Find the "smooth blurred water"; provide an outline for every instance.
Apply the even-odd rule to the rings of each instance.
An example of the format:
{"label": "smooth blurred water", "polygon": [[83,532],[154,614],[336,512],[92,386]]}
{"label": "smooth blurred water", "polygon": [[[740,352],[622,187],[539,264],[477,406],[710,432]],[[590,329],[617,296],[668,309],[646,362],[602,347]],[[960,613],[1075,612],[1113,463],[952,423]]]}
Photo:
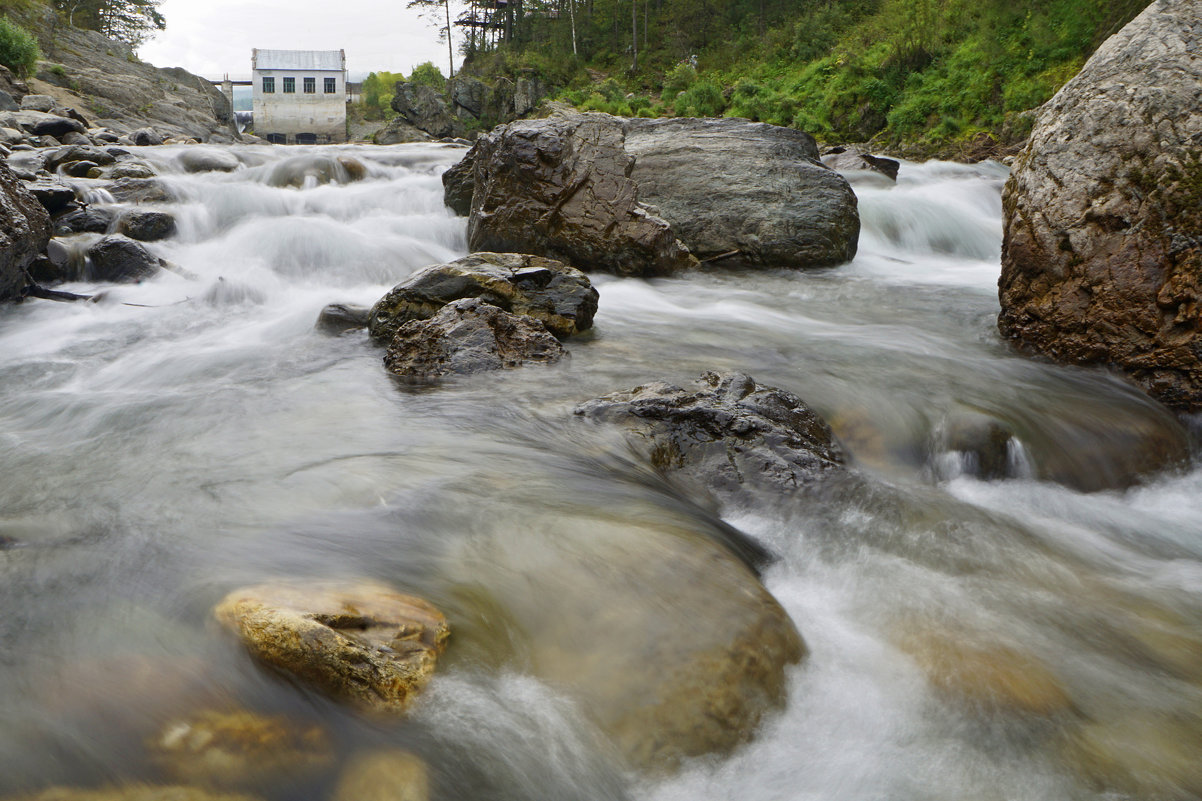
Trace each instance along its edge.
{"label": "smooth blurred water", "polygon": [[[1127,487],[1145,442],[1187,438],[1176,419],[1118,376],[1026,359],[1000,340],[995,328],[1003,166],[904,163],[897,185],[852,175],[865,228],[852,264],[824,271],[707,272],[651,281],[592,276],[602,295],[593,333],[567,343],[573,357],[558,366],[463,378],[420,393],[396,387],[364,333],[327,337],[312,326],[325,303],[369,304],[417,268],[466,253],[465,224],[442,206],[440,173],[463,154],[457,147],[411,145],[377,148],[233,148],[245,166],[235,173],[183,174],[177,146],[140,149],[175,195],[179,237],[149,247],[181,268],[136,286],[67,285],[75,293],[105,292],[100,303],[31,302],[0,310],[0,532],[15,543],[0,555],[0,794],[43,787],[163,780],[144,744],[172,716],[200,706],[240,705],[319,722],[333,732],[340,756],[397,743],[428,760],[436,799],[1024,799],[1197,798],[1202,790],[1202,472],[1185,468],[1156,471]],[[616,433],[585,428],[570,413],[576,402],[655,379],[683,383],[707,369],[736,369],[799,394],[833,423],[854,465],[807,496],[722,513],[780,556],[764,579],[805,636],[811,655],[790,673],[789,705],[733,756],[691,762],[677,776],[653,780],[625,773],[569,696],[535,677],[528,626],[570,627],[588,606],[616,608],[642,627],[701,627],[705,611],[674,608],[669,587],[642,586],[619,598],[590,596],[610,546],[641,555],[638,532],[653,525],[712,539],[721,526],[714,500],[652,474]],[[382,727],[255,668],[209,619],[212,605],[232,588],[268,578],[372,576],[429,599],[449,614],[455,639],[423,704],[407,725]],[[1006,480],[981,481],[956,432],[986,421],[1009,431]],[[302,167],[342,155],[363,163],[363,181],[322,183]],[[280,799],[329,797],[330,777],[266,791]],[[508,621],[495,604],[523,598],[525,618]],[[299,186],[271,185],[300,169]]]}

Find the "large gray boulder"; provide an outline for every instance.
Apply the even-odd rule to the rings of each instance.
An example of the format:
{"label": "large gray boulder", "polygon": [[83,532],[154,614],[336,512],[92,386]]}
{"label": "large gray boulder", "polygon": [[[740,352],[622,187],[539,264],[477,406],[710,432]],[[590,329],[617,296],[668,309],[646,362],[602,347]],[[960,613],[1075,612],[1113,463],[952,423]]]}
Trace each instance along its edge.
{"label": "large gray boulder", "polygon": [[476,253],[449,263],[428,266],[395,287],[372,307],[367,328],[373,338],[386,344],[391,341],[400,327],[408,321],[428,319],[449,303],[462,298],[477,298],[512,313],[537,318],[554,335],[561,338],[573,335],[590,328],[597,308],[598,293],[584,273],[555,260],[521,254],[501,253]]}
{"label": "large gray boulder", "polygon": [[0,160],[0,301],[11,300],[19,296],[26,283],[24,271],[45,248],[50,238],[51,230],[49,214],[40,202],[28,190],[25,184]]}
{"label": "large gray boulder", "polygon": [[856,197],[846,179],[821,163],[814,139],[802,131],[739,119],[625,119],[625,151],[636,158],[629,177],[637,183],[640,200],[654,206],[658,214],[670,223],[676,236],[701,260],[724,255],[723,264],[776,268],[821,267],[845,263],[855,257],[860,226]]}
{"label": "large gray boulder", "polygon": [[458,135],[461,129],[453,116],[446,102],[438,92],[429,86],[402,81],[397,81],[394,86],[394,96],[390,106],[410,125],[436,138],[444,138]]}
{"label": "large gray boulder", "polygon": [[428,381],[451,375],[464,375],[501,369],[510,369],[533,363],[551,364],[560,360],[566,353],[563,347],[541,322],[532,317],[512,314],[477,298],[452,301],[427,320],[413,320],[401,326],[392,339],[384,359],[385,368],[395,375],[416,381]]}
{"label": "large gray boulder", "polygon": [[1022,347],[1066,363],[1116,365],[1157,398],[1180,410],[1202,409],[1202,103],[1202,0],[1158,0],[1099,48],[1078,75],[1044,106],[1025,150],[1017,158],[1004,195],[1005,230],[1000,283],[1000,331]]}
{"label": "large gray boulder", "polygon": [[622,121],[608,114],[560,114],[547,119],[516,121],[480,137],[464,159],[471,165],[472,203],[468,226],[469,247],[474,251],[531,253],[561,260],[584,270],[600,270],[625,275],[650,276],[670,274],[697,264],[686,246],[679,241],[668,222],[652,213],[640,200],[637,184],[629,176],[635,160],[625,151]]}
{"label": "large gray boulder", "polygon": [[777,496],[809,485],[844,463],[844,455],[828,424],[794,394],[758,384],[746,374],[706,372],[687,389],[657,381],[578,405],[574,413],[589,419],[622,426],[645,445],[655,467],[666,473],[681,470],[725,498],[741,499],[761,491]]}
{"label": "large gray boulder", "polygon": [[117,234],[106,236],[94,243],[87,251],[87,266],[84,276],[86,280],[132,283],[151,277],[159,272],[163,264],[162,260],[152,254],[141,243],[122,235]]}
{"label": "large gray boulder", "polygon": [[455,114],[461,118],[471,120],[478,119],[483,115],[491,100],[492,91],[487,84],[475,77],[461,74],[450,81],[452,106]]}

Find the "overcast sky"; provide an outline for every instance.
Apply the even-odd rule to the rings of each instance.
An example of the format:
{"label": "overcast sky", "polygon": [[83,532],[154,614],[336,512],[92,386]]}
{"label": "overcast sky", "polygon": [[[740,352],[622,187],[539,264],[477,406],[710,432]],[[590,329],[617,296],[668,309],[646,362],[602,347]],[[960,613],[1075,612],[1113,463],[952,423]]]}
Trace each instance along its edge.
{"label": "overcast sky", "polygon": [[[432,60],[445,74],[449,71],[447,45],[437,39],[437,28],[414,10],[407,10],[405,0],[339,0],[333,2],[314,0],[292,0],[286,3],[251,0],[162,0],[160,7],[168,27],[137,51],[143,60],[160,67],[182,67],[208,78],[219,78],[227,71],[234,80],[250,79],[251,48],[276,49],[346,50],[348,71],[354,76],[377,70],[409,73],[414,65]],[[462,58],[456,53],[456,67]]]}

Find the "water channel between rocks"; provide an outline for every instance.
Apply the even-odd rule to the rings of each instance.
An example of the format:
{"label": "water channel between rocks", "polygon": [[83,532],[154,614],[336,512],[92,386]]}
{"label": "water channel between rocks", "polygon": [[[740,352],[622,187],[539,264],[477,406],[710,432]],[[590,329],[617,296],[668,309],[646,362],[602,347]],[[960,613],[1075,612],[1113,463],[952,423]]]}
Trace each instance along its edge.
{"label": "water channel between rocks", "polygon": [[[812,272],[705,272],[651,281],[592,275],[601,297],[594,331],[566,343],[572,357],[559,365],[485,374],[417,392],[390,381],[365,333],[323,336],[313,324],[327,302],[370,303],[419,267],[465,254],[465,221],[443,208],[440,173],[464,151],[439,145],[376,148],[236,148],[247,168],[231,174],[184,175],[176,147],[139,149],[177,195],[178,237],[149,247],[184,269],[138,285],[110,288],[101,303],[29,302],[0,312],[0,543],[0,657],[0,796],[44,788],[162,780],[144,744],[170,716],[201,705],[249,707],[322,724],[344,759],[382,744],[402,745],[428,761],[435,799],[859,800],[1193,798],[1202,792],[1202,472],[1162,472],[1129,489],[1111,489],[1129,469],[1130,431],[1178,431],[1176,421],[1137,390],[1105,371],[1056,367],[1012,353],[995,332],[1003,166],[904,163],[898,185],[854,178],[864,229],[854,263]],[[575,403],[655,379],[684,383],[709,369],[739,370],[799,395],[831,422],[856,469],[801,497],[727,513],[727,520],[780,555],[763,579],[805,636],[810,656],[789,672],[789,704],[731,757],[697,760],[667,779],[624,775],[566,695],[534,677],[530,629],[562,630],[568,655],[651,671],[603,619],[654,634],[722,625],[703,608],[681,609],[667,561],[663,581],[599,591],[648,526],[699,539],[714,524],[715,505],[689,485],[660,481],[620,437],[572,417]],[[265,579],[362,577],[428,598],[451,618],[453,643],[411,720],[399,727],[364,718],[259,670],[211,620],[212,606],[231,589]],[[998,420],[1012,433],[1006,480],[980,481],[954,441],[963,420]],[[365,163],[368,177],[355,183],[275,187],[267,180],[279,160],[334,151]],[[301,782],[280,781],[260,792],[273,801],[328,798],[336,768]]]}

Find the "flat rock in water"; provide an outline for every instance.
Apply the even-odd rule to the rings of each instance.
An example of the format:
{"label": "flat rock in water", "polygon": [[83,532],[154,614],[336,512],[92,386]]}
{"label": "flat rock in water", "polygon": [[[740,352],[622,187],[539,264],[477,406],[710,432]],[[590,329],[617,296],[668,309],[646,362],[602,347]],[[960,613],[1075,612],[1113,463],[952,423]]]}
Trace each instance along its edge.
{"label": "flat rock in water", "polygon": [[812,136],[794,129],[739,119],[624,119],[625,151],[636,158],[629,178],[637,184],[639,200],[650,205],[670,224],[675,235],[702,261],[723,255],[722,265],[775,268],[824,267],[848,262],[856,255],[860,226],[857,199],[846,179],[818,161],[818,150]]}
{"label": "flat rock in water", "polygon": [[93,789],[58,787],[46,789],[35,794],[11,797],[5,801],[260,801],[256,796],[211,791],[200,788],[176,785],[158,785],[134,784],[116,787]]}
{"label": "flat rock in water", "polygon": [[75,194],[74,189],[56,178],[43,174],[35,180],[28,183],[27,188],[39,201],[49,213],[53,214],[62,210],[75,200]]}
{"label": "flat rock in water", "polygon": [[236,787],[279,785],[332,764],[334,757],[333,741],[321,727],[276,716],[266,716],[246,711],[223,711],[209,710],[169,721],[149,743],[152,758],[172,780],[207,786]]}
{"label": "flat rock in water", "polygon": [[318,317],[315,327],[328,334],[339,334],[349,331],[367,327],[370,316],[370,308],[345,304],[329,304],[323,308]]}
{"label": "flat rock in water", "polygon": [[158,203],[173,202],[175,199],[161,182],[147,178],[123,178],[105,187],[114,197],[117,202],[128,203]]}
{"label": "flat rock in water", "polygon": [[56,235],[64,235],[76,233],[106,233],[115,218],[115,212],[109,208],[94,206],[89,206],[85,208],[78,207],[65,209],[53,218],[54,231]]}
{"label": "flat rock in water", "polygon": [[164,212],[135,209],[125,212],[118,221],[118,232],[139,241],[155,241],[171,237],[176,231],[176,223],[173,216]]}
{"label": "flat rock in water", "polygon": [[621,425],[648,444],[654,466],[663,471],[683,470],[719,493],[741,495],[745,489],[762,489],[776,494],[790,492],[811,483],[826,472],[841,467],[845,457],[829,426],[798,397],[782,390],[757,384],[750,376],[737,373],[718,374],[709,371],[688,389],[656,382],[586,402],[577,407],[574,413],[594,420]]}
{"label": "flat rock in water", "polygon": [[372,582],[267,584],[236,591],[223,598],[214,611],[217,620],[238,636],[254,658],[328,695],[370,710],[396,714],[404,712],[429,679],[450,635],[445,616],[424,600],[396,592],[389,587]]}
{"label": "flat rock in water", "polygon": [[870,171],[883,175],[891,180],[896,181],[899,169],[901,164],[896,160],[871,154],[850,146],[837,146],[829,149],[823,154],[821,159],[822,163],[831,169],[842,172]]}
{"label": "flat rock in water", "polygon": [[477,299],[462,299],[448,304],[428,320],[413,320],[400,327],[391,342],[384,358],[385,367],[395,375],[414,380],[425,381],[456,374],[470,374],[494,370],[515,368],[530,363],[550,364],[559,361],[567,351],[539,320],[528,316],[515,315]]}
{"label": "flat rock in water", "polygon": [[105,165],[113,163],[115,159],[114,155],[102,148],[90,145],[69,145],[60,148],[45,159],[45,168],[52,171],[61,165],[81,161],[89,161],[99,165]]}
{"label": "flat rock in water", "polygon": [[599,295],[583,273],[558,261],[530,255],[486,252],[473,254],[449,263],[424,268],[394,288],[371,308],[369,330],[373,338],[384,343],[391,342],[400,326],[409,321],[428,319],[449,302],[465,298],[477,298],[514,314],[531,316],[539,320],[556,336],[562,338],[576,334],[591,327]]}
{"label": "flat rock in water", "polygon": [[1043,107],[1025,149],[1017,157],[1003,197],[1004,221],[999,330],[1019,345],[1063,363],[1116,365],[1156,398],[1179,410],[1202,410],[1202,105],[1198,101],[1202,79],[1202,0],[1155,2],[1094,52],[1082,70]]}
{"label": "flat rock in water", "polygon": [[383,749],[358,755],[347,762],[333,794],[333,801],[428,801],[430,796],[428,768],[420,758],[409,752],[398,749]]}
{"label": "flat rock in water", "polygon": [[231,172],[237,170],[242,164],[232,152],[215,148],[193,147],[180,154],[179,159],[181,165],[188,173],[211,172]]}

